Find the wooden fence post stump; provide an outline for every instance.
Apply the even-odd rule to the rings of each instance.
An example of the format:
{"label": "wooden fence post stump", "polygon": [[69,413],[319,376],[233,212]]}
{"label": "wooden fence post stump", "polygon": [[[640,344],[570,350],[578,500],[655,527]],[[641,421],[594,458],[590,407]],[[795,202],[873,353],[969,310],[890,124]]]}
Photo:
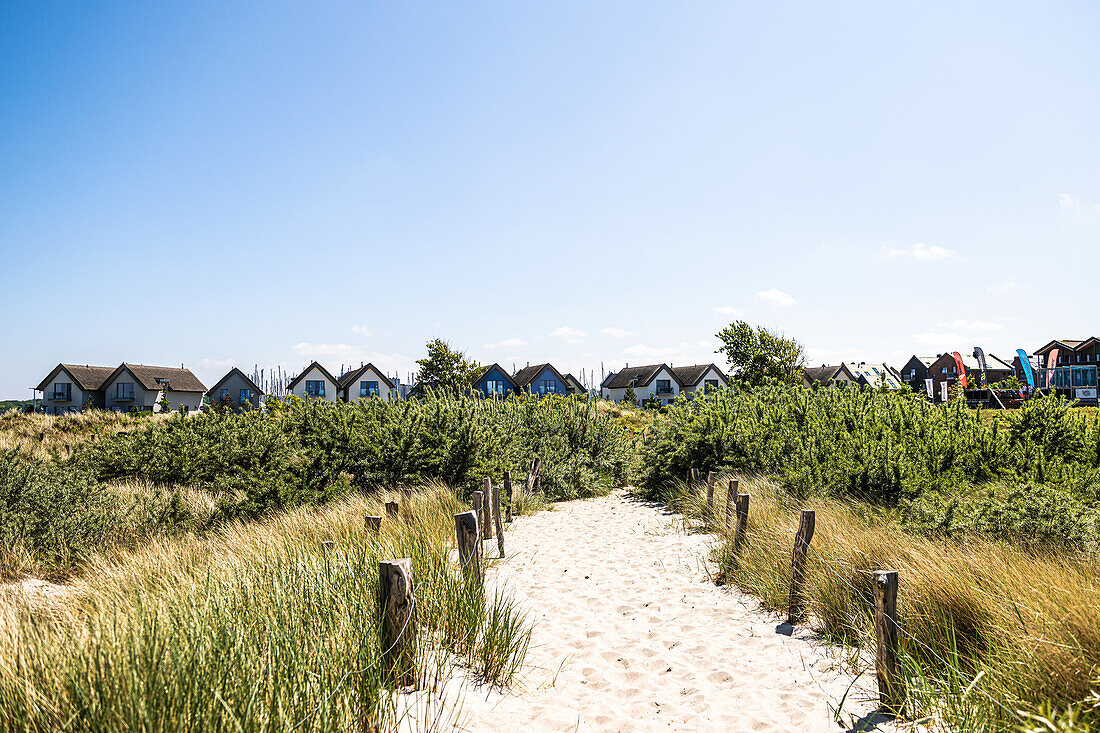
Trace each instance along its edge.
{"label": "wooden fence post stump", "polygon": [[876,648],[876,668],[881,706],[893,714],[900,713],[904,698],[904,685],[898,674],[897,664],[898,652],[898,633],[896,603],[898,588],[898,571],[876,571],[873,575],[874,581]]}
{"label": "wooden fence post stump", "polygon": [[504,536],[501,509],[501,497],[500,499],[501,487],[498,485],[491,485],[491,503],[493,516],[494,518],[498,549],[500,557],[504,558]]}
{"label": "wooden fence post stump", "polygon": [[512,513],[513,495],[510,471],[505,471],[504,476],[505,515],[505,521],[511,523],[513,519]]}
{"label": "wooden fence post stump", "polygon": [[749,510],[750,494],[738,494],[736,502],[737,521],[734,539],[734,549],[735,555],[739,555],[747,530],[747,525],[749,514]]}
{"label": "wooden fence post stump", "polygon": [[709,471],[707,475],[706,484],[706,495],[708,510],[714,510],[714,493],[715,471]]}
{"label": "wooden fence post stump", "polygon": [[465,574],[479,583],[483,582],[481,555],[481,545],[477,513],[473,511],[454,514],[458,551],[461,565]]}
{"label": "wooden fence post stump", "polygon": [[472,510],[476,513],[478,521],[478,536],[479,541],[485,538],[482,530],[483,506],[486,497],[482,491],[474,491],[471,496],[472,502],[471,501]]}
{"label": "wooden fence post stump", "polygon": [[789,599],[788,623],[793,624],[801,619],[803,610],[802,587],[804,579],[806,555],[814,531],[815,519],[815,512],[811,510],[802,510],[798,530],[796,535],[792,557],[792,576]]}
{"label": "wooden fence post stump", "polygon": [[385,504],[385,516],[390,519],[397,519],[399,512],[399,501],[387,501]]}
{"label": "wooden fence post stump", "polygon": [[738,495],[738,479],[730,479],[725,502],[725,518],[727,526],[732,524],[735,518],[735,512],[737,507]]}
{"label": "wooden fence post stump", "polygon": [[367,515],[365,518],[365,526],[369,533],[377,537],[380,534],[382,518],[381,516]]}
{"label": "wooden fence post stump", "polygon": [[379,562],[379,604],[381,616],[381,644],[382,656],[380,662],[383,678],[389,685],[406,686],[416,686],[418,682],[415,663],[416,637],[415,598],[412,579],[411,559],[406,558]]}
{"label": "wooden fence post stump", "polygon": [[482,534],[484,539],[493,539],[494,535],[494,529],[492,515],[493,505],[491,500],[492,494],[492,483],[489,477],[484,478],[483,500],[481,516],[481,522]]}

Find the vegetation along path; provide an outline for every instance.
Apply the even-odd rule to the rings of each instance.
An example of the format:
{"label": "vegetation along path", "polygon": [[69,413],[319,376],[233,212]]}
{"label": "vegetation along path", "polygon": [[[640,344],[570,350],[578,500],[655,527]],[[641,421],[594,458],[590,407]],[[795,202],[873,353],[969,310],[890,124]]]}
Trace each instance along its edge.
{"label": "vegetation along path", "polygon": [[[475,688],[465,692],[462,714],[466,731],[501,730],[503,721],[522,722],[527,730],[725,730],[810,731],[871,729],[873,680],[863,676],[855,684],[846,664],[805,629],[791,629],[739,591],[714,586],[706,568],[712,536],[684,533],[682,517],[620,491],[606,497],[555,504],[554,510],[519,519],[507,529],[507,557],[492,569],[487,580],[515,595],[535,625],[530,654],[514,690]],[[486,542],[488,556],[495,555],[495,543]]]}

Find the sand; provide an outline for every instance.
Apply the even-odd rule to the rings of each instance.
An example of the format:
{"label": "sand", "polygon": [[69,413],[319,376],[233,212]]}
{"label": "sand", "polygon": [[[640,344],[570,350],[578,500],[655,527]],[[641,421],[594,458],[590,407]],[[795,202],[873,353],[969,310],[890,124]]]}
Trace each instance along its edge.
{"label": "sand", "polygon": [[[535,622],[531,649],[520,679],[508,690],[466,685],[458,718],[462,729],[472,731],[645,731],[654,730],[815,731],[875,730],[874,678],[862,677],[855,684],[844,655],[823,645],[807,628],[792,629],[773,614],[761,610],[753,598],[713,584],[708,575],[707,556],[713,536],[683,532],[682,518],[619,491],[605,498],[561,503],[552,510],[520,518],[506,528],[507,557],[491,568],[486,582],[509,590]],[[485,544],[489,557],[496,555],[495,540]]]}

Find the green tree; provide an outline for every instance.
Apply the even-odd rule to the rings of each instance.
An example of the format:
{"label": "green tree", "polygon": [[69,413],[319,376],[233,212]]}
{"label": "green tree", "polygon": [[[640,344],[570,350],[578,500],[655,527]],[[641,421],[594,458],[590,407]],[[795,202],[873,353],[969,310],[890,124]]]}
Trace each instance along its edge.
{"label": "green tree", "polygon": [[633,387],[633,382],[627,387],[622,400],[622,404],[630,406],[637,406],[638,403],[636,394]]}
{"label": "green tree", "polygon": [[452,349],[448,343],[438,338],[427,343],[427,357],[416,361],[420,368],[419,373],[418,386],[421,392],[426,388],[458,394],[470,389],[472,379],[478,368],[476,364],[468,360],[463,352]]}
{"label": "green tree", "polygon": [[160,399],[158,401],[161,413],[167,413],[170,409],[170,402],[168,396],[168,386],[165,384],[162,388]]}
{"label": "green tree", "polygon": [[725,355],[734,378],[750,385],[758,385],[769,379],[775,379],[787,383],[794,383],[804,362],[804,348],[798,341],[770,331],[762,326],[755,328],[744,321],[736,321],[720,331],[716,336],[723,344],[716,352]]}

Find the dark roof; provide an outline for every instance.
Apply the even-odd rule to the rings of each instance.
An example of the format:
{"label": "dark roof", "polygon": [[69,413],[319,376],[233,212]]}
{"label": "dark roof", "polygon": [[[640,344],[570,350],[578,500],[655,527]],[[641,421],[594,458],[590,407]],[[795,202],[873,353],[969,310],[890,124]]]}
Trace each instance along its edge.
{"label": "dark roof", "polygon": [[263,390],[257,385],[237,367],[233,367],[226,375],[206,392],[211,395],[219,389],[222,384],[235,374],[239,376],[257,395],[263,395]]}
{"label": "dark roof", "polygon": [[692,387],[698,384],[709,370],[713,368],[719,375],[723,382],[728,383],[726,376],[717,366],[712,363],[708,364],[675,367],[671,369],[682,386]]}
{"label": "dark roof", "polygon": [[561,373],[549,363],[545,363],[522,368],[513,375],[513,379],[519,389],[523,389],[529,386],[534,379],[544,370],[549,368],[556,378],[563,384],[567,384],[566,378]]}
{"label": "dark roof", "polygon": [[1052,348],[1056,346],[1060,348],[1064,348],[1073,351],[1083,344],[1096,338],[1091,336],[1089,339],[1079,340],[1053,340],[1034,352],[1035,355],[1046,354]]}
{"label": "dark roof", "polygon": [[684,386],[675,372],[665,364],[658,364],[635,367],[627,367],[614,374],[609,380],[605,380],[604,386],[609,389],[619,389],[628,387],[632,385],[636,387],[643,387],[651,383],[662,369],[667,370],[680,387]]}
{"label": "dark roof", "polygon": [[513,388],[518,390],[518,386],[513,378],[497,363],[478,368],[471,377],[471,386],[475,387],[479,384],[483,377],[487,375],[493,368],[497,369],[512,386]]}
{"label": "dark roof", "polygon": [[319,369],[326,378],[335,385],[338,384],[337,379],[332,376],[325,368],[316,361],[314,361],[295,377],[291,381],[287,387],[287,391],[291,390],[314,368]]}
{"label": "dark roof", "polygon": [[347,372],[341,376],[337,382],[338,388],[345,389],[358,379],[360,375],[369,369],[377,373],[388,388],[392,389],[396,387],[391,380],[380,370],[375,367],[372,363],[368,363],[358,368]]}
{"label": "dark roof", "polygon": [[207,391],[202,382],[188,369],[123,363],[113,371],[106,381],[110,381],[123,371],[129,371],[143,388],[148,391],[159,391],[163,385],[159,380],[167,381],[169,391],[180,392],[198,392],[203,393]]}
{"label": "dark roof", "polygon": [[58,364],[36,388],[39,392],[44,390],[60,371],[65,370],[82,391],[94,391],[99,389],[116,369],[111,367],[82,365]]}
{"label": "dark roof", "polygon": [[815,381],[823,385],[827,385],[834,380],[842,372],[853,382],[857,381],[857,378],[846,366],[843,362],[839,365],[832,366],[826,365],[819,367],[807,367],[803,369],[806,377],[811,381]]}

